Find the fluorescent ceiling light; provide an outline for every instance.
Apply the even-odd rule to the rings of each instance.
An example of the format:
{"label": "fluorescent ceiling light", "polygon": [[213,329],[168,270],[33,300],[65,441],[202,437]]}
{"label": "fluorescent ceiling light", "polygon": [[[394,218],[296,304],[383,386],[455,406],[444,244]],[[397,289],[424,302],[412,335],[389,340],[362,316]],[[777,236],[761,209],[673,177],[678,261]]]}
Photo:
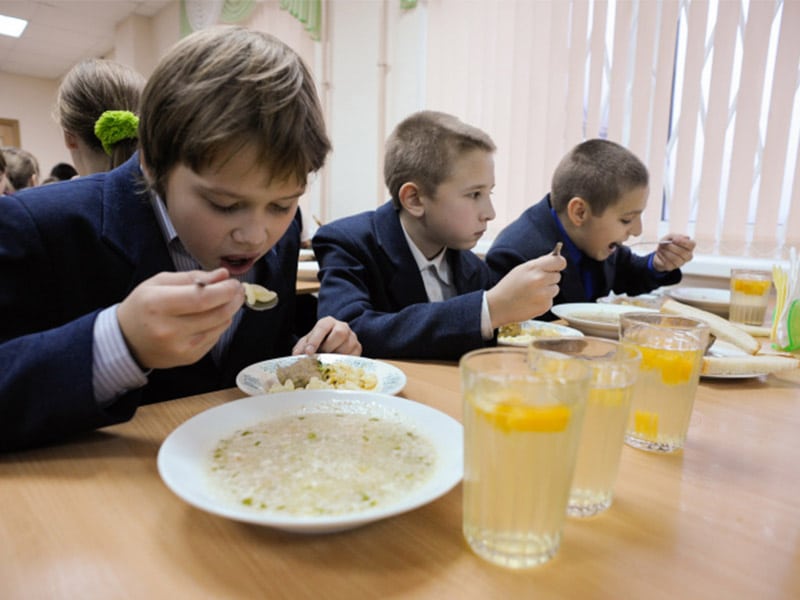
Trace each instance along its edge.
{"label": "fluorescent ceiling light", "polygon": [[27,20],[1,15],[0,16],[0,34],[19,38],[28,24]]}

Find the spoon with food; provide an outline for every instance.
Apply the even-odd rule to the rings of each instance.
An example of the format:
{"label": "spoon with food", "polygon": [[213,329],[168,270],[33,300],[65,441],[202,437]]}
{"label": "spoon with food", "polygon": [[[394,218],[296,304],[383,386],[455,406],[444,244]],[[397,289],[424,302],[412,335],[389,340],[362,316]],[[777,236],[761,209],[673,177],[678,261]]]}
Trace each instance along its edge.
{"label": "spoon with food", "polygon": [[[268,289],[261,285],[244,282],[243,284],[245,293],[245,306],[256,311],[263,311],[273,309],[278,303],[278,294],[274,291]],[[206,286],[206,282],[197,280],[196,285],[202,288]]]}
{"label": "spoon with food", "polygon": [[245,294],[245,305],[252,310],[260,311],[269,310],[275,307],[278,303],[279,298],[277,293],[262,286],[257,284],[247,283],[243,283]]}

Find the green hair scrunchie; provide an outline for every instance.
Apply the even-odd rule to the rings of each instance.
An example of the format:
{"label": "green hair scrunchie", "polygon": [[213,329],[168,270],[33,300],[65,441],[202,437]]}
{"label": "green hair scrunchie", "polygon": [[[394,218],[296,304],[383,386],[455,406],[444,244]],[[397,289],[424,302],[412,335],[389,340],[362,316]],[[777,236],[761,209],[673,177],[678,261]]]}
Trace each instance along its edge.
{"label": "green hair scrunchie", "polygon": [[100,141],[105,152],[110,156],[112,153],[113,145],[124,139],[134,138],[138,138],[138,130],[139,118],[131,112],[126,110],[110,110],[104,112],[95,123],[94,130],[96,136]]}

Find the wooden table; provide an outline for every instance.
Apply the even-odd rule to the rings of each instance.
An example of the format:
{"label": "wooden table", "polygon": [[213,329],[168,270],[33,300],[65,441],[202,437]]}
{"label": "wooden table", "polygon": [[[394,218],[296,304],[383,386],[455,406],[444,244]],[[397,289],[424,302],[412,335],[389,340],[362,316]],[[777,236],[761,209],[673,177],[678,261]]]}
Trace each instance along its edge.
{"label": "wooden table", "polygon": [[296,293],[299,295],[311,294],[319,292],[320,288],[320,284],[319,281],[303,280],[298,279],[296,283]]}
{"label": "wooden table", "polygon": [[[587,520],[567,519],[561,549],[553,561],[533,570],[518,573],[493,566],[472,555],[461,535],[461,486],[433,503],[409,513],[340,534],[301,536],[226,520],[191,508],[165,487],[155,470],[159,445],[176,426],[199,411],[242,396],[238,390],[228,390],[142,407],[132,421],[65,445],[0,457],[0,597],[5,599],[66,598],[248,598],[431,598],[437,600],[463,598],[607,598],[800,599],[800,375],[790,377],[701,382],[685,450],[674,455],[655,455],[625,447],[614,504],[606,514]],[[395,362],[410,378],[402,395],[431,405],[457,418],[461,418],[458,372],[454,365]]]}
{"label": "wooden table", "polygon": [[[319,292],[320,288],[320,283],[316,276],[305,278],[312,273],[307,271],[302,271],[301,267],[312,262],[314,258],[313,254],[306,254],[311,251],[307,249],[302,251],[298,263],[298,278],[296,284],[296,292],[298,295],[313,294]],[[316,275],[316,270],[317,266],[315,262],[313,274]]]}

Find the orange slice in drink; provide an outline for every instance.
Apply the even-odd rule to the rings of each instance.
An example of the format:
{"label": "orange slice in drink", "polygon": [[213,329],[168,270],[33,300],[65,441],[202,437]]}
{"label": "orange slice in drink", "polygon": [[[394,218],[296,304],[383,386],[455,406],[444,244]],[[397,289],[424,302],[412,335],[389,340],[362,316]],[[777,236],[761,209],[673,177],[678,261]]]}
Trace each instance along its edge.
{"label": "orange slice in drink", "polygon": [[771,284],[770,280],[741,280],[737,279],[733,281],[733,288],[735,292],[739,292],[747,295],[762,296],[767,292]]}
{"label": "orange slice in drink", "polygon": [[658,425],[659,415],[656,413],[637,410],[634,414],[634,428],[635,432],[645,439],[656,440],[658,433]]}
{"label": "orange slice in drink", "polygon": [[668,385],[674,385],[687,383],[698,366],[698,350],[669,350],[643,347],[639,346],[642,356],[641,369],[646,370],[655,369],[661,372],[662,381]]}
{"label": "orange slice in drink", "polygon": [[572,411],[569,407],[560,405],[538,406],[524,404],[521,398],[510,395],[505,397],[499,402],[489,405],[477,407],[478,413],[495,427],[507,433],[516,432],[527,432],[550,433],[564,431],[569,423]]}

